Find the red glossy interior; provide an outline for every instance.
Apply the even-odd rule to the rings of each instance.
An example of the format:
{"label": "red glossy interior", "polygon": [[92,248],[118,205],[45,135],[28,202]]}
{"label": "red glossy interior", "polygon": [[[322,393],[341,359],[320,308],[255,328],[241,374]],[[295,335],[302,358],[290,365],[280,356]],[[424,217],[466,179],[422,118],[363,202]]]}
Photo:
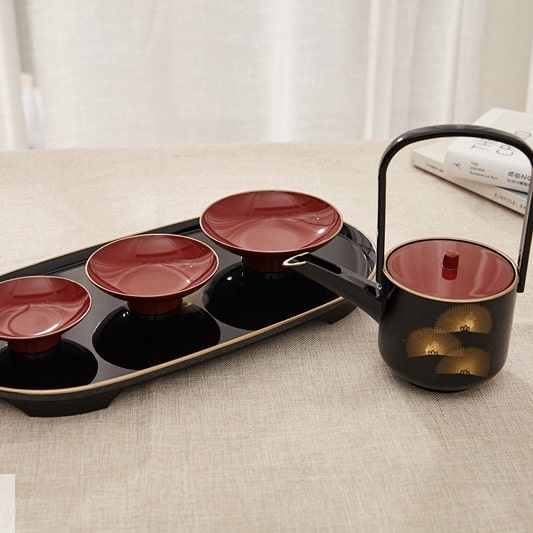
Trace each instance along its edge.
{"label": "red glossy interior", "polygon": [[7,341],[9,346],[16,351],[29,353],[45,351],[52,348],[59,343],[61,334],[83,319],[91,307],[91,299],[87,290],[81,285],[68,279],[50,276],[30,276],[10,280],[0,283],[0,338]]}
{"label": "red glossy interior", "polygon": [[517,272],[511,261],[500,253],[486,246],[467,241],[448,239],[427,239],[405,244],[391,251],[386,261],[386,269],[392,282],[424,295],[446,299],[473,299],[484,298],[499,294],[511,286],[517,280]]}
{"label": "red glossy interior", "polygon": [[284,259],[296,254],[316,249],[331,240],[339,233],[343,223],[341,215],[335,208],[323,200],[303,193],[277,190],[260,190],[236,194],[217,201],[207,208],[200,217],[200,223],[203,231],[213,240],[227,249],[242,256],[245,264],[257,270],[277,271],[283,268],[281,264]]}
{"label": "red glossy interior", "polygon": [[106,292],[127,301],[130,308],[136,311],[147,314],[158,314],[170,311],[179,307],[182,297],[198,289],[212,277],[218,266],[218,258],[211,248],[198,240],[179,235],[165,234],[145,234],[126,238],[115,241],[100,248],[87,260],[86,271],[89,279],[97,286]]}

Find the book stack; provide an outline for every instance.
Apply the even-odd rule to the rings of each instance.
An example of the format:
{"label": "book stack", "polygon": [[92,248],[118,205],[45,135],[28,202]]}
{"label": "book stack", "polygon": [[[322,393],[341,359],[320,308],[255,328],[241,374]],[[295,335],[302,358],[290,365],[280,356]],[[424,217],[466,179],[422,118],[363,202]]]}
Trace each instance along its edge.
{"label": "book stack", "polygon": [[[531,179],[531,167],[528,158],[514,147],[491,140],[461,137],[451,140],[447,138],[417,144],[412,153],[412,164],[437,176],[524,215]],[[474,124],[495,128],[517,135],[533,147],[533,114],[494,107],[478,119]]]}

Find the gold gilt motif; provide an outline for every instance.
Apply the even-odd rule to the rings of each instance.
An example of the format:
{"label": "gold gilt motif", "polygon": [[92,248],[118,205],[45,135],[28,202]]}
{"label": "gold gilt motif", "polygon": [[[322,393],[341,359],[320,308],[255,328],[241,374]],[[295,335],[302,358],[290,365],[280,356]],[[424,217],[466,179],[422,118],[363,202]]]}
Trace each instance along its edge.
{"label": "gold gilt motif", "polygon": [[450,353],[437,364],[436,371],[437,374],[454,374],[473,375],[481,377],[488,377],[490,366],[490,359],[488,353],[484,350],[480,348],[461,348]]}
{"label": "gold gilt motif", "polygon": [[446,355],[455,350],[461,348],[461,342],[451,334],[441,329],[432,327],[414,329],[409,335],[406,344],[406,352],[408,357],[421,357],[431,355]]}
{"label": "gold gilt motif", "polygon": [[462,304],[451,307],[440,315],[434,325],[448,332],[461,332],[490,333],[492,326],[492,318],[490,313],[484,306],[477,304]]}

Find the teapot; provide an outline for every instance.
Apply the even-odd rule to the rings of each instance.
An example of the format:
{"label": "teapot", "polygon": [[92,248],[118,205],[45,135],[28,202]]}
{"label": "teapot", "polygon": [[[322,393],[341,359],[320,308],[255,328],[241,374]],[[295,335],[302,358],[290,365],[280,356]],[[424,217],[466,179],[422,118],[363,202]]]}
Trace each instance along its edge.
{"label": "teapot", "polygon": [[444,124],[410,130],[394,139],[384,151],[379,165],[377,234],[375,279],[369,279],[308,253],[284,260],[284,266],[328,288],[356,305],[378,322],[378,345],[381,356],[396,375],[419,387],[440,392],[461,391],[486,381],[498,373],[505,364],[510,338],[516,294],[524,291],[533,225],[531,214],[531,194],[528,199],[523,225],[518,259],[515,263],[503,253],[487,245],[460,238],[424,238],[402,243],[384,255],[385,233],[386,180],[388,166],[397,152],[412,143],[440,137],[479,137],[508,144],[526,155],[533,168],[533,150],[517,136],[492,128],[470,125]]}

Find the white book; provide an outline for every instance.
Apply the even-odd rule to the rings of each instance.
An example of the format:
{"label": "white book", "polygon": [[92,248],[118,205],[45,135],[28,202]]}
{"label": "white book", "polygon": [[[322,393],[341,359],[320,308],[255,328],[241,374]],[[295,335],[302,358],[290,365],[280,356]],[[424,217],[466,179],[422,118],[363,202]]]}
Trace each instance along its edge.
{"label": "white book", "polygon": [[447,174],[444,161],[446,153],[451,142],[450,139],[445,138],[416,144],[412,152],[411,161],[413,165],[443,179],[472,192],[524,215],[527,201],[527,193],[496,186],[481,182],[463,179]]}
{"label": "white book", "polygon": [[[457,137],[449,146],[445,156],[444,165],[446,174],[457,178],[470,180],[526,192],[528,191],[531,178],[531,166],[526,156],[519,150],[505,143],[479,138]],[[533,114],[499,108],[492,108],[477,120],[473,124],[496,128],[519,136],[533,148]]]}

